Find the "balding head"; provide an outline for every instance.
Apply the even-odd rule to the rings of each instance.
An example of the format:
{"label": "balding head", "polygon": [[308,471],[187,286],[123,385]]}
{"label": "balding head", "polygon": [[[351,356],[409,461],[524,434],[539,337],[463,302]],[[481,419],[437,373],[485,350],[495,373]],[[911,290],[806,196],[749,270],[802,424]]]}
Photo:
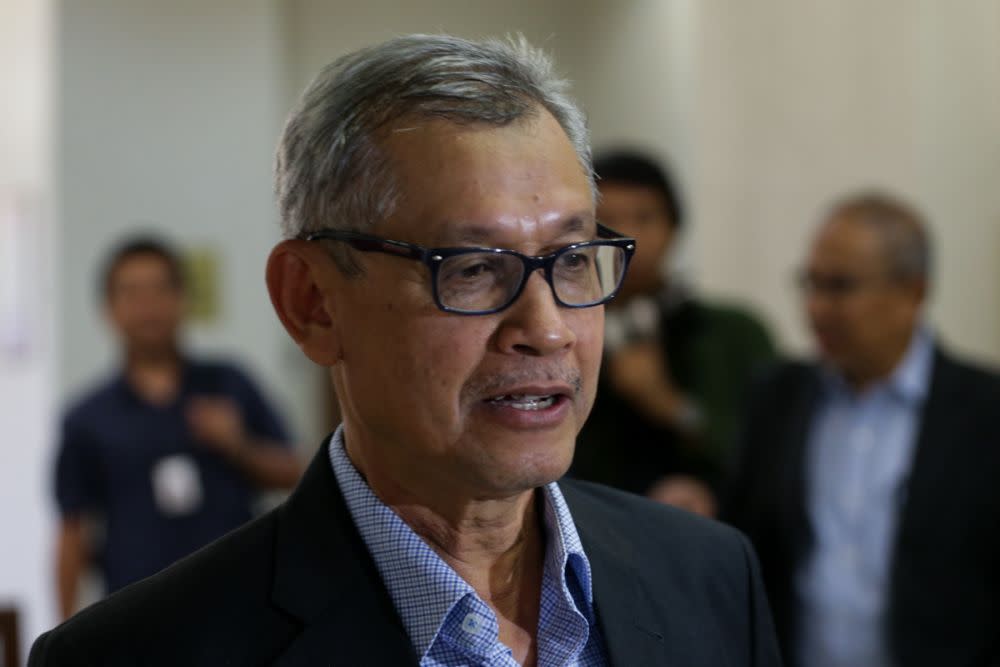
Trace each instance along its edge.
{"label": "balding head", "polygon": [[926,225],[920,213],[901,200],[880,192],[868,192],[838,200],[830,209],[825,218],[825,223],[844,222],[867,226],[878,238],[885,264],[885,272],[893,278],[906,282],[921,282],[925,284],[930,282],[932,263],[932,254]]}
{"label": "balding head", "polygon": [[803,275],[806,311],[821,354],[859,388],[888,376],[902,359],[920,322],[930,271],[930,252],[926,229],[921,217],[910,207],[887,195],[866,193],[841,200],[832,206],[815,236]]}

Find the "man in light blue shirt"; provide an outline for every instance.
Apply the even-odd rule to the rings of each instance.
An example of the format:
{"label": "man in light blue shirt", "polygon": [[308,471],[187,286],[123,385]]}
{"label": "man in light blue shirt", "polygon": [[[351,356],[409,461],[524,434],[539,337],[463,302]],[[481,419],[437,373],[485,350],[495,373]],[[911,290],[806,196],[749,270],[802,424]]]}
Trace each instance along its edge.
{"label": "man in light blue shirt", "polygon": [[521,40],[475,42],[444,36],[413,35],[349,54],[321,72],[289,119],[277,155],[277,190],[285,238],[271,253],[266,275],[272,302],[287,331],[309,359],[329,369],[344,423],[323,446],[297,489],[278,510],[38,640],[31,666],[73,664],[77,656],[101,665],[398,665],[502,667],[667,666],[777,667],[780,662],[755,557],[745,537],[729,527],[602,486],[560,480],[570,466],[576,437],[593,404],[603,344],[603,306],[620,287],[636,242],[597,223],[587,126],[546,56]]}
{"label": "man in light blue shirt", "polygon": [[881,193],[864,193],[837,202],[816,232],[801,279],[805,310],[820,353],[817,363],[790,362],[776,367],[755,386],[741,445],[742,460],[726,510],[727,518],[746,532],[757,546],[787,661],[801,667],[872,667],[1000,664],[1000,582],[996,570],[1000,559],[1000,496],[995,492],[1000,466],[1000,375],[957,360],[943,350],[926,325],[923,312],[930,281],[930,244],[923,219],[905,203]]}
{"label": "man in light blue shirt", "polygon": [[889,582],[891,542],[896,532],[905,479],[911,467],[921,413],[929,388],[934,353],[930,334],[925,329],[916,333],[902,361],[888,378],[859,394],[833,369],[824,371],[822,396],[807,445],[806,462],[807,505],[815,536],[815,549],[797,573],[795,583],[799,599],[802,633],[798,642],[799,664],[820,667],[891,665],[885,634],[885,615]]}

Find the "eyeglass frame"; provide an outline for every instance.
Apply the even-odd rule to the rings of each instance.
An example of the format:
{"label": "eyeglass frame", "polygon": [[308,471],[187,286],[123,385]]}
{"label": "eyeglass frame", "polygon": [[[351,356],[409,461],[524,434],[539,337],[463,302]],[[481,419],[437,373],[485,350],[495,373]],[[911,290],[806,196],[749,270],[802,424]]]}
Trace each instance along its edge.
{"label": "eyeglass frame", "polygon": [[[532,274],[541,268],[557,305],[568,308],[586,308],[605,304],[618,294],[635,250],[636,240],[598,223],[597,228],[597,239],[575,243],[560,248],[546,255],[532,256],[508,249],[470,246],[431,248],[407,242],[383,238],[358,232],[326,228],[305,233],[298,238],[306,241],[327,240],[340,241],[361,252],[377,252],[420,261],[430,270],[432,296],[436,306],[444,312],[469,316],[495,314],[508,308],[519,298]],[[507,301],[496,308],[483,310],[465,310],[446,306],[441,300],[438,288],[438,272],[444,261],[454,255],[487,253],[511,255],[520,259],[524,268],[520,284]],[[612,292],[594,303],[580,304],[570,304],[563,301],[559,296],[554,285],[552,273],[557,258],[570,251],[597,245],[619,247],[625,252],[620,282]]]}
{"label": "eyeglass frame", "polygon": [[865,290],[880,285],[891,285],[897,282],[899,277],[890,273],[877,273],[866,275],[838,275],[818,277],[805,268],[797,270],[794,279],[794,285],[805,298],[816,295],[821,295],[826,298],[836,300],[848,299]]}

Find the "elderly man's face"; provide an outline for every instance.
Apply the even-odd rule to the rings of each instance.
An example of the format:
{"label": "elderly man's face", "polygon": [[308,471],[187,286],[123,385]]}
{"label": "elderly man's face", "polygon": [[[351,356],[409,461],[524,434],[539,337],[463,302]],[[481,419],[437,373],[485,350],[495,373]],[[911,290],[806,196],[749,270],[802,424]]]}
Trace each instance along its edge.
{"label": "elderly man's face", "polygon": [[[532,275],[519,298],[507,310],[491,315],[466,316],[442,312],[434,304],[426,265],[380,253],[359,254],[364,276],[338,282],[336,298],[342,338],[342,359],[333,372],[344,411],[348,447],[364,447],[364,460],[404,486],[412,479],[441,488],[458,488],[478,497],[502,497],[557,479],[569,467],[576,435],[592,406],[602,346],[603,307],[573,309],[558,307],[541,271]],[[430,247],[481,246],[513,249],[531,255],[545,254],[565,245],[596,237],[590,186],[567,137],[553,117],[543,111],[534,118],[505,127],[461,126],[443,121],[416,120],[398,125],[385,142],[401,194],[394,216],[374,229],[376,235]]]}
{"label": "elderly man's face", "polygon": [[851,378],[868,379],[888,371],[904,350],[918,322],[923,290],[892,277],[882,243],[873,229],[851,218],[837,218],[828,222],[820,229],[812,246],[805,273],[806,297],[806,312],[821,353],[827,360]]}

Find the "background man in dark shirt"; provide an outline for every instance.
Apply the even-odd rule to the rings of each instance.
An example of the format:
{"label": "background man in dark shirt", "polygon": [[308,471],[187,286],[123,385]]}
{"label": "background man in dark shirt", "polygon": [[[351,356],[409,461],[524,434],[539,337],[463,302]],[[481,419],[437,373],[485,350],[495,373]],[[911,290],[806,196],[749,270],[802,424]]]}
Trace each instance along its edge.
{"label": "background man in dark shirt", "polygon": [[[122,369],[78,401],[66,412],[56,468],[56,495],[61,515],[57,552],[59,605],[64,618],[75,610],[81,573],[91,564],[98,565],[108,593],[154,573],[251,518],[251,505],[258,488],[288,488],[299,478],[300,466],[281,421],[246,375],[231,364],[199,362],[183,356],[178,340],[185,305],[179,260],[167,246],[153,239],[135,239],[119,247],[108,260],[102,283],[107,318],[122,346]],[[88,518],[99,518],[104,533],[96,550],[86,526]]]}
{"label": "background man in dark shirt", "polygon": [[775,355],[772,339],[763,324],[745,309],[700,300],[672,273],[664,270],[664,260],[670,258],[686,219],[680,195],[665,169],[649,157],[633,151],[615,151],[596,156],[594,166],[601,195],[597,215],[603,223],[637,239],[637,250],[620,294],[607,308],[604,367],[594,408],[580,436],[572,474],[644,495],[703,514],[713,515],[715,503],[713,490],[730,461],[736,423],[743,410],[744,391],[754,370]]}

